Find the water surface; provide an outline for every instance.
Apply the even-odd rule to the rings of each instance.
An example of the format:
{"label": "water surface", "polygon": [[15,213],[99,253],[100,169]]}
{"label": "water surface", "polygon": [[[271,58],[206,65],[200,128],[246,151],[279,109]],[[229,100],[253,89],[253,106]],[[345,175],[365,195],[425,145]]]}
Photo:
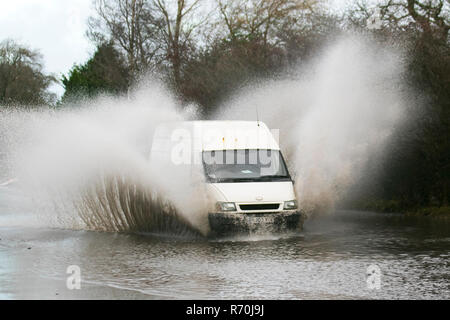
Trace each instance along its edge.
{"label": "water surface", "polygon": [[[367,212],[337,211],[329,216],[307,221],[303,232],[291,235],[238,237],[216,240],[180,237],[175,235],[125,234],[29,227],[7,224],[0,220],[0,298],[9,299],[206,299],[450,299],[450,224],[444,220],[408,218],[398,214],[379,214]],[[66,286],[66,268],[71,265],[78,265],[81,269],[82,282],[80,290],[68,290]],[[381,271],[381,289],[370,289],[367,284],[367,267],[375,264]],[[0,218],[13,219],[19,213],[11,211],[0,194]]]}

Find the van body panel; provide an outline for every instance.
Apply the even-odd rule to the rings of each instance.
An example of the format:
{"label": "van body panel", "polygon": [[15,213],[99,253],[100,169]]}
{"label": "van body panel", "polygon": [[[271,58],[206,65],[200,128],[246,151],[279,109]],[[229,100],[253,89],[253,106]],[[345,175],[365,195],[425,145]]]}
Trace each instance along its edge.
{"label": "van body panel", "polygon": [[295,198],[292,181],[281,181],[279,182],[250,182],[228,183],[215,183],[211,184],[227,198],[224,201],[240,203],[244,203],[277,202],[294,200]]}
{"label": "van body panel", "polygon": [[217,185],[218,184],[207,183],[206,185],[206,189],[207,195],[210,200],[211,198],[213,202],[221,201],[224,202],[228,202],[230,201],[228,198]]}
{"label": "van body panel", "polygon": [[182,141],[188,142],[189,146],[194,157],[196,157],[204,151],[219,150],[263,149],[280,150],[279,146],[275,136],[263,122],[249,121],[182,121],[161,124],[156,128],[153,140],[152,149],[152,154],[161,152],[170,154],[172,148]]}

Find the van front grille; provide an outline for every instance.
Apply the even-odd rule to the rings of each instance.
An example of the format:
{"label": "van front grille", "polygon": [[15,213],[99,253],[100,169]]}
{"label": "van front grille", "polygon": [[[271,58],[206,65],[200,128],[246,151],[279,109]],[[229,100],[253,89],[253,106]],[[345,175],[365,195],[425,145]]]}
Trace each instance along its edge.
{"label": "van front grille", "polygon": [[243,210],[252,210],[250,211],[259,210],[275,210],[279,209],[280,204],[278,203],[272,203],[268,204],[245,204],[239,205],[240,209]]}

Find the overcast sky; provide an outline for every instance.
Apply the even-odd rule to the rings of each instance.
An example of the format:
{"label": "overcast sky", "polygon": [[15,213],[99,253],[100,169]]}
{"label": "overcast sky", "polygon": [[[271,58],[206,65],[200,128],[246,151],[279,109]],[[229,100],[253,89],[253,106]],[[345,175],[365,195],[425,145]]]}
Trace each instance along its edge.
{"label": "overcast sky", "polygon": [[[87,19],[92,13],[92,0],[0,0],[0,41],[8,38],[12,38],[33,49],[38,49],[43,54],[45,71],[55,73],[60,79],[61,74],[66,74],[74,63],[85,62],[95,49],[85,36]],[[51,89],[60,95],[65,91],[61,85],[55,85]]]}
{"label": "overcast sky", "polygon": [[[93,14],[92,0],[0,0],[0,41],[8,38],[12,38],[33,49],[38,49],[43,54],[45,71],[49,73],[54,73],[59,79],[62,74],[67,74],[73,64],[85,62],[95,50],[85,35],[87,18]],[[340,7],[351,0],[329,0],[335,7]],[[55,85],[50,89],[60,95],[65,91],[61,85]]]}

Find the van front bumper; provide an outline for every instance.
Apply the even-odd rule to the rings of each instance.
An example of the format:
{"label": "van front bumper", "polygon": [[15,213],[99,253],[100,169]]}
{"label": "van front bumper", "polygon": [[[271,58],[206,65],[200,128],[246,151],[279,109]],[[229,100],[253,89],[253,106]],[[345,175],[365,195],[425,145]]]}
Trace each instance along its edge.
{"label": "van front bumper", "polygon": [[208,218],[212,236],[220,236],[236,234],[261,234],[282,233],[302,230],[303,225],[306,215],[300,211],[283,211],[281,212],[247,213],[240,212],[218,213],[209,213]]}

